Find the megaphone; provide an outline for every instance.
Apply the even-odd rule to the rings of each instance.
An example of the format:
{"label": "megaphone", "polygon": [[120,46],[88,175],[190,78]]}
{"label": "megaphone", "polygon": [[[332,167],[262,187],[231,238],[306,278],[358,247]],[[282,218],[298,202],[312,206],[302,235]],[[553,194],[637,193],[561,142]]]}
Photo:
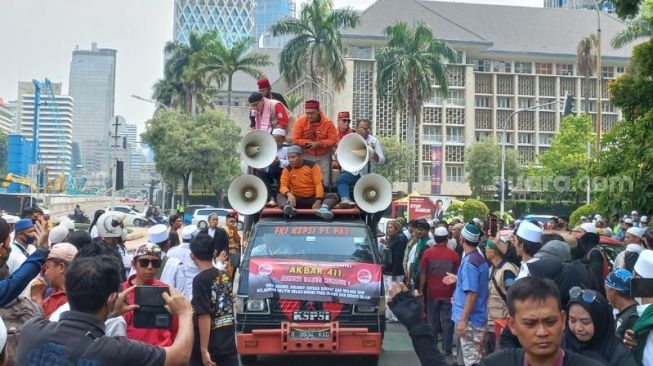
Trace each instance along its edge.
{"label": "megaphone", "polygon": [[353,173],[356,173],[362,170],[368,163],[370,156],[367,143],[363,137],[357,133],[350,133],[343,138],[339,143],[336,151],[337,159],[343,170]]}
{"label": "megaphone", "polygon": [[277,152],[277,144],[271,134],[260,130],[253,130],[245,135],[241,141],[238,150],[241,157],[246,164],[251,167],[257,169],[261,169],[270,166],[275,159]]}
{"label": "megaphone", "polygon": [[259,211],[264,207],[267,200],[267,188],[264,182],[258,177],[251,175],[242,175],[237,178],[229,185],[228,192],[228,198],[231,205],[238,213],[245,215],[250,215]]}
{"label": "megaphone", "polygon": [[360,178],[354,187],[354,199],[359,208],[368,213],[375,213],[386,209],[391,204],[392,198],[392,186],[390,182],[379,174],[367,174]]}

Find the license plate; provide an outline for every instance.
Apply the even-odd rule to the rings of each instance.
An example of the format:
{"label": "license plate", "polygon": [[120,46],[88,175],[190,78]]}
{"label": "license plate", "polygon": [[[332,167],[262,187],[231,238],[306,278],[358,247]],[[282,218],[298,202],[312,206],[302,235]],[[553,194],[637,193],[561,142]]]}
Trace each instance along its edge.
{"label": "license plate", "polygon": [[330,321],[330,312],[320,311],[297,311],[293,313],[293,321]]}
{"label": "license plate", "polygon": [[291,329],[290,336],[291,339],[300,340],[318,340],[329,339],[330,335],[329,329]]}

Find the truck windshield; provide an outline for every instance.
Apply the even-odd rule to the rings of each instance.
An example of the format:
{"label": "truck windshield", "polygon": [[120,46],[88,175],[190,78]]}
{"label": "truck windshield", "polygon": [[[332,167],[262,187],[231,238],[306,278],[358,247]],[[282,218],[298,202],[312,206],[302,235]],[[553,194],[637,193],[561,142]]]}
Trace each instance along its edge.
{"label": "truck windshield", "polygon": [[274,226],[260,225],[250,243],[250,258],[292,258],[325,261],[352,261],[366,263],[374,263],[374,258],[368,236],[365,227],[329,225],[311,225]]}

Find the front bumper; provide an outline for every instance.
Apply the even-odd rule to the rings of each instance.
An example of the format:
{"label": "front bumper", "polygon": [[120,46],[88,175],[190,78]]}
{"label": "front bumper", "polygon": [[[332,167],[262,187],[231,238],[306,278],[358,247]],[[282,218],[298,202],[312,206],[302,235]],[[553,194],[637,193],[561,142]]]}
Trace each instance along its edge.
{"label": "front bumper", "polygon": [[[255,329],[248,333],[237,333],[237,344],[239,355],[286,355],[290,354],[355,355],[377,355],[381,353],[382,339],[382,333],[371,332],[366,328],[340,327],[339,321],[327,323],[298,323],[282,322],[280,328],[274,329]],[[291,330],[307,330],[309,329],[320,329],[329,330],[330,337],[325,339],[291,339]]]}

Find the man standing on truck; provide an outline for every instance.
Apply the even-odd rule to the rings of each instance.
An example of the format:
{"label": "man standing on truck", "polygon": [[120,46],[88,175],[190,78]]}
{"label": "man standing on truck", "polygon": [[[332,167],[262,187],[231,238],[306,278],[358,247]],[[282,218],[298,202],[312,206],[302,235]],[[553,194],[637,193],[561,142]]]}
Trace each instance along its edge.
{"label": "man standing on truck", "polygon": [[333,219],[333,213],[329,210],[337,203],[337,198],[332,194],[325,194],[322,182],[322,176],[321,171],[318,165],[310,161],[305,161],[302,157],[302,148],[298,146],[294,145],[288,148],[287,153],[289,165],[282,171],[277,199],[278,207],[283,209],[285,215],[294,216],[297,214],[296,208],[310,208],[314,209],[317,216],[327,220]]}
{"label": "man standing on truck", "polygon": [[331,169],[330,160],[332,148],[337,144],[337,133],[334,124],[330,118],[320,110],[320,103],[316,100],[309,100],[305,102],[305,114],[298,118],[292,130],[292,142],[303,149],[303,158],[308,161],[318,164],[322,174],[323,183],[327,185],[332,183],[327,181]]}

